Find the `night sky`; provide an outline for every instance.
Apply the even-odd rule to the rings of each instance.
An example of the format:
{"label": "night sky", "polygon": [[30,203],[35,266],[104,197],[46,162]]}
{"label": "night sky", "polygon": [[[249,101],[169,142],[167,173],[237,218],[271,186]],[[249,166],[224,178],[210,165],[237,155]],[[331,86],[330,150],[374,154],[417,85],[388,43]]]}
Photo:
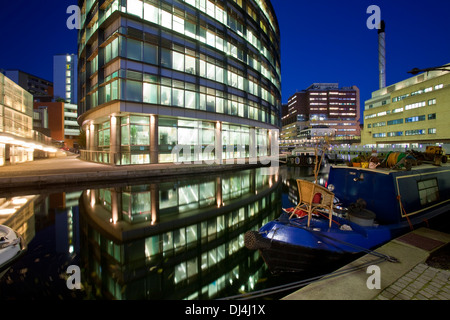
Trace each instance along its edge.
{"label": "night sky", "polygon": [[[361,91],[361,106],[371,96],[371,92],[378,89],[378,39],[376,30],[369,30],[366,26],[366,21],[371,16],[365,12],[370,5],[378,5],[381,10],[381,18],[386,21],[387,63],[387,86],[410,77],[407,72],[415,67],[422,68],[438,66],[450,63],[450,0],[413,1],[409,0],[325,0],[318,1],[288,0],[272,0],[279,22],[281,32],[282,86],[283,104],[298,90],[304,89],[315,82],[337,82],[342,86],[358,86]],[[52,81],[53,54],[75,53],[77,49],[77,32],[66,28],[66,21],[70,15],[65,12],[69,5],[77,4],[77,0],[48,0],[44,1],[17,0],[3,2],[0,8],[1,38],[0,69],[18,69]]]}

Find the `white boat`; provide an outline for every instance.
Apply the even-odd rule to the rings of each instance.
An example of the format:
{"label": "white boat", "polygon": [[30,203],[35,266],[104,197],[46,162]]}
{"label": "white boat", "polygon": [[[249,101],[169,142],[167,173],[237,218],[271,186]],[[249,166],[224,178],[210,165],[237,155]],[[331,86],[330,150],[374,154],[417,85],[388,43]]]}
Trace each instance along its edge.
{"label": "white boat", "polygon": [[10,228],[4,225],[0,225],[0,275],[4,274],[6,270],[25,253],[26,249],[26,245],[22,238],[17,232]]}

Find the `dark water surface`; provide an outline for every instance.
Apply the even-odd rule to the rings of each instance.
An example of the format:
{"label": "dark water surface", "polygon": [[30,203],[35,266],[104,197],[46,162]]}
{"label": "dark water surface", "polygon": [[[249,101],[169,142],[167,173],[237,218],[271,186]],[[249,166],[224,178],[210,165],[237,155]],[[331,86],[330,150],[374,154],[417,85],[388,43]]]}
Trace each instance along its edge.
{"label": "dark water surface", "polygon": [[[143,299],[162,300],[206,300],[222,298],[276,286],[305,278],[310,275],[270,275],[258,252],[250,251],[244,247],[244,234],[250,230],[256,230],[269,221],[279,216],[282,208],[292,207],[297,195],[295,179],[300,178],[314,180],[312,169],[281,167],[277,172],[264,168],[222,173],[215,175],[200,175],[98,186],[81,190],[71,187],[56,193],[51,191],[35,195],[21,194],[1,195],[2,207],[13,206],[17,212],[7,215],[0,215],[0,224],[6,224],[23,234],[28,245],[27,254],[7,271],[0,280],[0,300],[34,299],[139,300]],[[68,266],[76,266],[80,272],[81,290],[70,290],[67,285]],[[264,299],[279,299],[290,292],[283,292]],[[321,174],[322,182],[327,179],[326,168]]]}
{"label": "dark water surface", "polygon": [[[249,230],[257,230],[264,224],[279,216],[282,207],[292,206],[289,199],[290,175],[294,179],[300,177],[312,179],[312,171],[308,169],[281,168],[277,171],[262,168],[233,172],[219,173],[215,176],[207,175],[122,183],[114,185],[96,186],[91,189],[75,190],[71,187],[56,193],[52,190],[35,195],[17,193],[0,196],[4,207],[14,207],[15,214],[0,215],[0,223],[8,225],[23,234],[28,245],[28,252],[0,278],[0,299],[194,299],[217,299],[264,287],[265,282],[272,284],[272,279],[258,253],[247,250],[244,245],[244,234]],[[68,290],[67,283],[69,266],[79,267],[82,290]]]}

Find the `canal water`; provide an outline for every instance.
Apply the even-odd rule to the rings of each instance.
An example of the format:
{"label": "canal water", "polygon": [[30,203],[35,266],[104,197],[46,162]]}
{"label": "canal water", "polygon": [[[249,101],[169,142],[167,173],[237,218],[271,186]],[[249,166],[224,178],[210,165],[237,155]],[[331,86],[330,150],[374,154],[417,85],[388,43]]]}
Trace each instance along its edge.
{"label": "canal water", "polygon": [[[212,299],[223,298],[283,283],[292,279],[270,275],[258,252],[246,249],[244,245],[244,234],[250,230],[256,230],[266,223],[280,215],[282,207],[291,207],[297,196],[295,179],[300,178],[314,180],[312,168],[292,168],[282,167],[276,170],[264,168],[218,173],[214,176],[202,175],[119,183],[112,185],[98,185],[83,189],[71,186],[57,190],[44,190],[32,194],[16,192],[12,194],[0,194],[1,208],[0,223],[12,227],[23,235],[28,246],[27,253],[0,278],[0,299],[168,299],[175,300]],[[73,274],[67,271],[70,265],[79,269],[82,290],[69,290],[66,279]]]}
{"label": "canal water", "polygon": [[[261,289],[270,288],[303,279],[310,275],[271,275],[258,253],[244,247],[244,234],[250,230],[255,230],[280,215],[282,208],[292,207],[297,199],[296,178],[314,180],[312,168],[295,168],[281,167],[276,171],[266,168],[202,175],[119,183],[112,185],[97,185],[81,189],[71,186],[59,190],[49,189],[30,194],[17,192],[9,194],[0,194],[0,223],[14,228],[23,235],[28,246],[28,252],[0,278],[0,300],[37,299],[133,300],[138,299],[167,300],[204,300],[224,298]],[[81,290],[70,290],[67,285],[69,267],[75,267],[75,274],[79,275]],[[319,176],[321,184],[328,178],[326,166]],[[265,299],[278,299],[290,292],[284,292],[278,295],[268,296]]]}

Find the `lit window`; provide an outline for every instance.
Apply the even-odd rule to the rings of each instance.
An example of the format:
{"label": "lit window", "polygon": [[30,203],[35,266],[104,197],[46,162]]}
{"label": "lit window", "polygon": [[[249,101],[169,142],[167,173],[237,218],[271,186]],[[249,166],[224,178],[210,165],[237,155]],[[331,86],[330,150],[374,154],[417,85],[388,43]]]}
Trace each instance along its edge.
{"label": "lit window", "polygon": [[155,23],[159,23],[159,9],[149,4],[145,3],[144,4],[144,19],[151,22]]}
{"label": "lit window", "polygon": [[128,0],[128,5],[127,9],[128,13],[135,15],[136,15],[141,18],[143,17],[143,4],[141,0]]}
{"label": "lit window", "polygon": [[161,10],[161,24],[162,26],[167,28],[172,29],[172,14],[169,13],[163,10]]}
{"label": "lit window", "polygon": [[421,205],[426,205],[435,202],[439,200],[439,193],[438,182],[436,178],[424,181],[420,181],[418,182],[418,186],[420,201]]}

